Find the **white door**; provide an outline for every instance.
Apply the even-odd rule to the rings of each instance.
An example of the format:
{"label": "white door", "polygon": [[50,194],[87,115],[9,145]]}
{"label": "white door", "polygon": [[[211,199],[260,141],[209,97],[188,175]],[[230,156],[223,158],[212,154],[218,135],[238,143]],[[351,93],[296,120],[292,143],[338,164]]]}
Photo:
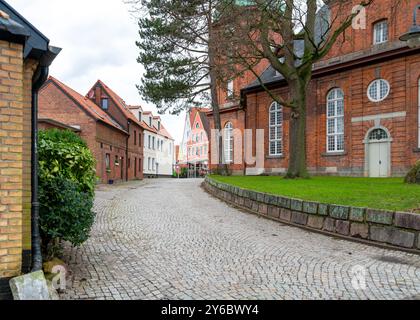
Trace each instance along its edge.
{"label": "white door", "polygon": [[377,142],[375,143],[370,143],[369,148],[369,177],[389,177],[389,142]]}

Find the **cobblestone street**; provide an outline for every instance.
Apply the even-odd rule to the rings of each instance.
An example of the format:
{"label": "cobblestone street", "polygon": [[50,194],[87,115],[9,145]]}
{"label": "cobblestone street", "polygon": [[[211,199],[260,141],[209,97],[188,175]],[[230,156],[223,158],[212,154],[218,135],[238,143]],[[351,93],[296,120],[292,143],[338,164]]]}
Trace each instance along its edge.
{"label": "cobblestone street", "polygon": [[[101,187],[96,196],[95,209],[97,216],[90,241],[78,248],[65,247],[65,261],[70,268],[68,287],[62,299],[412,299],[420,296],[420,257],[413,254],[388,250],[333,238],[288,226],[237,210],[210,196],[200,188],[201,180],[160,179],[126,185]],[[353,273],[357,265],[366,269],[366,288],[355,290],[352,284],[364,286]]]}

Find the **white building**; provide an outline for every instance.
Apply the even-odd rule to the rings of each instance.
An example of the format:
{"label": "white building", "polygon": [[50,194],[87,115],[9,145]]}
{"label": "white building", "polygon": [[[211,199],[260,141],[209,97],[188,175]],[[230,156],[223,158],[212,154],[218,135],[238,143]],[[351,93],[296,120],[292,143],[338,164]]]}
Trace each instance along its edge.
{"label": "white building", "polygon": [[141,106],[130,106],[130,110],[137,118],[140,121],[144,124],[144,138],[143,142],[144,150],[144,178],[161,177],[169,177],[173,175],[174,166],[176,161],[175,156],[175,144],[174,140],[166,129],[162,123],[161,118],[152,114],[152,112],[144,111]]}

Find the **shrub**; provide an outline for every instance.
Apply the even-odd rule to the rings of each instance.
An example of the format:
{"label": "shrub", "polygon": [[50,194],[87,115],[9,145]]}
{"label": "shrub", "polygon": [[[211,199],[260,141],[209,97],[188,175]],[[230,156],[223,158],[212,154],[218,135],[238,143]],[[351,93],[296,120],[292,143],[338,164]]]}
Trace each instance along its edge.
{"label": "shrub", "polygon": [[420,161],[417,161],[417,162],[408,173],[405,178],[405,182],[411,184],[420,184]]}
{"label": "shrub", "polygon": [[94,215],[92,211],[96,176],[95,169],[95,159],[85,143],[79,136],[72,132],[53,129],[46,131],[40,131],[38,147],[39,159],[39,191],[40,213],[40,225],[44,254],[51,252],[51,247],[61,240],[68,241],[77,246],[81,244],[88,239],[91,227],[94,221]]}
{"label": "shrub", "polygon": [[92,211],[93,203],[93,197],[88,193],[80,192],[78,184],[65,178],[59,176],[46,180],[41,180],[39,196],[40,204],[40,218],[41,234],[43,242],[44,252],[51,255],[51,252],[48,252],[52,245],[57,239],[67,241],[76,246],[80,245],[88,239],[95,215]]}
{"label": "shrub", "polygon": [[59,176],[70,180],[78,184],[78,189],[82,192],[87,192],[93,196],[94,192],[96,178],[95,165],[95,159],[83,140],[77,135],[70,131],[61,131],[53,128],[53,130],[41,131],[39,134],[39,180],[47,180]]}

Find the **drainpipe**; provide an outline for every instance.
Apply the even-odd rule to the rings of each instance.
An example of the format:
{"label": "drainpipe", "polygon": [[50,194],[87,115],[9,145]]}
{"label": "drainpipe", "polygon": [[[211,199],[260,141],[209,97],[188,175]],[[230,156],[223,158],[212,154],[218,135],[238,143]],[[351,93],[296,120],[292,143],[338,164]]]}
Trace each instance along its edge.
{"label": "drainpipe", "polygon": [[32,272],[42,270],[42,261],[41,240],[39,222],[39,209],[40,205],[38,201],[38,119],[38,92],[47,79],[49,72],[49,66],[62,49],[49,46],[49,51],[44,54],[40,61],[39,65],[32,78],[32,90],[31,135],[31,198],[31,225],[32,259]]}
{"label": "drainpipe", "polygon": [[128,165],[129,163],[129,147],[130,129],[131,122],[129,119],[127,122],[127,127],[128,135],[126,139],[126,180],[128,183],[129,179],[128,174],[129,173],[129,169]]}

